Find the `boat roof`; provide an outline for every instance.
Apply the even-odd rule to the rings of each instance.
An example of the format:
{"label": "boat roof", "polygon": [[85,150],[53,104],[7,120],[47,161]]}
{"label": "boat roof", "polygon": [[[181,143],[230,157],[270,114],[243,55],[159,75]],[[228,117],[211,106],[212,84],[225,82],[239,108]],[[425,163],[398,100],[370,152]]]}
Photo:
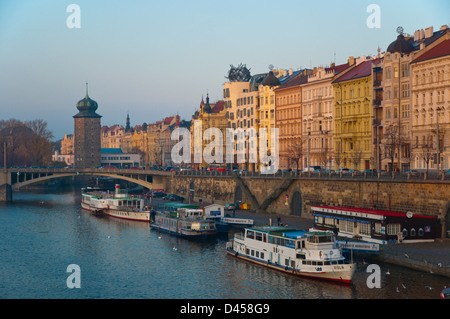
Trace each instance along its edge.
{"label": "boat roof", "polygon": [[198,209],[200,208],[200,206],[188,204],[182,203],[166,203],[161,206],[168,207],[177,208],[181,208]]}
{"label": "boat roof", "polygon": [[[330,210],[346,212],[350,212],[375,215],[383,216],[398,217],[408,217],[407,213],[396,212],[392,211],[386,211],[373,209],[359,208],[346,207],[324,206],[319,206],[311,205],[312,211],[316,208],[320,210]],[[413,214],[414,219],[415,218],[422,218],[437,219],[437,217],[417,214]]]}
{"label": "boat roof", "polygon": [[292,239],[296,239],[306,237],[310,232],[306,230],[302,230],[290,228],[288,228],[280,226],[257,226],[255,227],[248,228],[246,229],[267,233],[273,235],[284,237]]}

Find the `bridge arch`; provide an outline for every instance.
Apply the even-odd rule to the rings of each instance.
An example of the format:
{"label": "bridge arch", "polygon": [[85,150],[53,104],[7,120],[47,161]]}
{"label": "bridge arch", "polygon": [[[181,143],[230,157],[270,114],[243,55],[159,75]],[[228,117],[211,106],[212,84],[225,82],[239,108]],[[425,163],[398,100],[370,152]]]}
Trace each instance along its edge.
{"label": "bridge arch", "polygon": [[141,179],[128,176],[119,175],[119,174],[97,172],[93,173],[93,172],[88,173],[80,172],[68,172],[66,173],[56,173],[51,175],[41,176],[37,178],[33,178],[25,181],[12,184],[12,189],[17,190],[28,185],[49,180],[54,179],[66,177],[81,176],[98,176],[109,177],[114,179],[118,179],[128,181],[140,185],[149,189],[156,188],[165,188],[160,186],[162,184],[155,185],[155,183],[151,182]]}

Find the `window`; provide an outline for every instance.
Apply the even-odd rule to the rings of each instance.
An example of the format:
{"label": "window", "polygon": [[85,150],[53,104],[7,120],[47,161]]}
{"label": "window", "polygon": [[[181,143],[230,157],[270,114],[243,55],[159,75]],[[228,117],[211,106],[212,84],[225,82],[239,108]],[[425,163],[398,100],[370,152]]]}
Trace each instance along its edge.
{"label": "window", "polygon": [[410,235],[411,237],[415,237],[416,235],[416,231],[413,227],[410,231]]}
{"label": "window", "polygon": [[370,235],[371,233],[370,224],[366,223],[358,223],[359,229],[359,234],[366,235]]}
{"label": "window", "polygon": [[387,235],[397,235],[401,228],[401,225],[396,223],[397,224],[388,224],[387,227]]}

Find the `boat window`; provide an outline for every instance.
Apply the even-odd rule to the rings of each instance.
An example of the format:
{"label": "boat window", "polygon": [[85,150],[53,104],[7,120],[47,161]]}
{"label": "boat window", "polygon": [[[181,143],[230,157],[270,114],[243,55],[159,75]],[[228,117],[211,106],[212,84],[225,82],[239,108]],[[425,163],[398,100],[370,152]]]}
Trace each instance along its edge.
{"label": "boat window", "polygon": [[259,258],[259,253],[260,252],[256,251],[256,257]]}
{"label": "boat window", "polygon": [[296,258],[301,259],[305,259],[305,255],[303,254],[296,254]]}
{"label": "boat window", "polygon": [[263,236],[263,242],[267,242],[267,234],[264,233]]}
{"label": "boat window", "polygon": [[256,240],[261,241],[262,241],[262,233],[256,232],[255,235],[256,235],[255,238]]}
{"label": "boat window", "polygon": [[254,239],[254,232],[250,230],[247,230],[247,234],[246,237],[252,239]]}
{"label": "boat window", "polygon": [[324,265],[323,264],[323,262],[318,262],[317,264],[320,266]]}
{"label": "boat window", "polygon": [[424,232],[422,228],[421,227],[418,231],[418,235],[420,236],[424,236]]}
{"label": "boat window", "polygon": [[264,259],[264,252],[261,252],[261,259]]}

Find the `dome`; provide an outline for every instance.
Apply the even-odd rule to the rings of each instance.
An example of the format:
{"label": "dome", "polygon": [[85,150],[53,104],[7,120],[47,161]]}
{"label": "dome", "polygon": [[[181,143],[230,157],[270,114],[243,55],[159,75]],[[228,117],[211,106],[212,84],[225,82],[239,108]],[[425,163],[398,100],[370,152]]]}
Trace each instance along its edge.
{"label": "dome", "polygon": [[85,98],[77,102],[76,106],[79,111],[79,113],[73,117],[76,117],[74,118],[89,117],[93,118],[92,117],[96,118],[102,117],[95,112],[96,111],[98,107],[98,103],[89,97],[88,95],[87,82],[86,85],[86,94]]}
{"label": "dome", "polygon": [[408,54],[413,51],[413,44],[409,41],[404,38],[403,34],[400,34],[395,41],[390,44],[387,49],[387,52],[392,53],[401,53]]}
{"label": "dome", "polygon": [[263,85],[273,87],[271,86],[276,86],[280,85],[280,82],[278,78],[274,75],[273,71],[270,71],[268,75],[265,77],[261,83]]}

